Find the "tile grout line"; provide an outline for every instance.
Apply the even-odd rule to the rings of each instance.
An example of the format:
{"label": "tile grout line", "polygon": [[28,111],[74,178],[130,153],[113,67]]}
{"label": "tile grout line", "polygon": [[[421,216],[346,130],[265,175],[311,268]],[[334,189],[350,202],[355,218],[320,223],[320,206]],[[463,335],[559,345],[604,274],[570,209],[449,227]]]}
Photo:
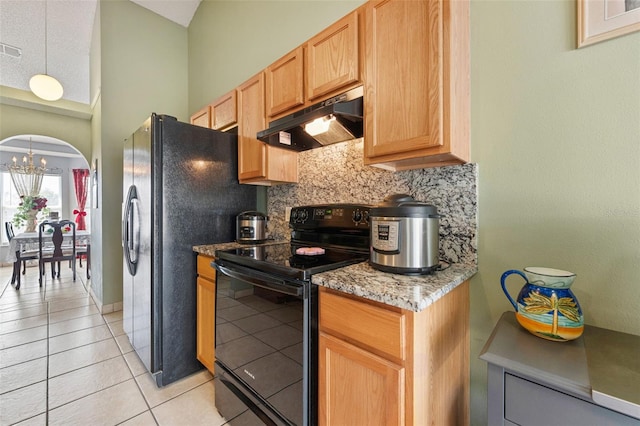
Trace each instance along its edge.
{"label": "tile grout line", "polygon": [[47,289],[45,280],[44,294],[43,296],[46,303],[47,311],[47,350],[46,373],[46,384],[45,389],[46,393],[45,410],[45,425],[49,425],[49,378],[50,356],[50,303],[46,299],[46,293]]}
{"label": "tile grout line", "polygon": [[[136,377],[132,368],[126,360],[122,351],[120,347],[117,342],[116,337],[111,327],[109,327],[109,323],[104,319],[104,315],[102,315],[103,319],[107,325],[109,332],[116,343],[120,352],[120,356],[122,357],[125,364],[129,370],[136,386],[142,396],[146,406],[154,421],[158,426],[159,423],[155,416],[149,403]],[[140,413],[135,416],[131,418],[134,418],[144,413]],[[136,352],[132,345],[132,352]],[[128,419],[120,423],[123,423],[132,419]],[[147,374],[149,371],[144,371],[146,372],[142,374]],[[128,337],[125,331],[124,335]]]}

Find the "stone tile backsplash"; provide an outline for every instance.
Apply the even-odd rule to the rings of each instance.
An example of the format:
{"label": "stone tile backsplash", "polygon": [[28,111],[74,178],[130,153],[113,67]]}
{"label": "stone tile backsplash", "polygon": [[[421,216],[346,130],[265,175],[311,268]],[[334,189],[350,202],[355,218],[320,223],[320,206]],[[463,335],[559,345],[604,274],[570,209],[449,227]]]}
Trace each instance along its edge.
{"label": "stone tile backsplash", "polygon": [[267,189],[268,235],[276,239],[290,239],[290,230],[285,219],[286,207],[313,204],[338,203],[350,203],[379,204],[388,194],[401,193],[408,194],[419,200],[436,206],[442,217],[440,221],[440,258],[455,263],[477,263],[477,164],[470,164],[394,172],[363,165],[363,139],[351,141],[302,152],[298,156],[299,183],[273,186]]}

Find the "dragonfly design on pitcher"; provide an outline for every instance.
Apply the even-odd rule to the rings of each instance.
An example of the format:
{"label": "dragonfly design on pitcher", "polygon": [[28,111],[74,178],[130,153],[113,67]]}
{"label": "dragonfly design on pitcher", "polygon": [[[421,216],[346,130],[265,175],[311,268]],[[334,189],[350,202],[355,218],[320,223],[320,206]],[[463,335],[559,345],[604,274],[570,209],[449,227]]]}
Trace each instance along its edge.
{"label": "dragonfly design on pitcher", "polygon": [[[583,317],[581,308],[576,298],[569,288],[575,278],[575,273],[550,268],[532,267],[526,267],[523,272],[516,270],[509,270],[502,275],[501,284],[505,294],[516,310],[516,318],[521,326],[536,336],[553,341],[565,341],[575,339],[582,334],[584,327]],[[512,299],[506,288],[506,278],[512,274],[517,274],[524,278],[526,282],[520,292],[516,302]]]}

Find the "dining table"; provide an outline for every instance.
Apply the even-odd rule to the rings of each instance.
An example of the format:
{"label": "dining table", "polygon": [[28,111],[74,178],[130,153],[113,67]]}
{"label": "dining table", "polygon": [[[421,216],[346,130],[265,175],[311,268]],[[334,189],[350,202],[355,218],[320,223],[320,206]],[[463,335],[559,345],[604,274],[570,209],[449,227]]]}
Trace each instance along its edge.
{"label": "dining table", "polygon": [[[16,251],[33,250],[37,250],[39,247],[39,232],[24,232],[15,235],[11,240],[9,244],[9,248],[6,259],[7,262],[13,263],[17,261],[16,255]],[[91,233],[87,230],[76,230],[76,245],[86,245],[89,249],[91,241]],[[52,242],[53,233],[43,233],[43,242]],[[72,232],[63,233],[63,241],[71,241],[73,234]]]}
{"label": "dining table", "polygon": [[[14,264],[14,275],[18,281],[16,289],[20,288],[20,279],[19,275],[20,267],[16,255],[16,251],[23,251],[27,250],[31,251],[39,249],[39,232],[24,232],[15,235],[10,242],[6,260]],[[80,245],[86,245],[86,278],[90,279],[90,273],[91,233],[87,230],[76,230],[76,247]],[[49,242],[53,243],[53,233],[43,233],[43,242]],[[71,241],[73,237],[73,232],[63,232],[63,241]]]}

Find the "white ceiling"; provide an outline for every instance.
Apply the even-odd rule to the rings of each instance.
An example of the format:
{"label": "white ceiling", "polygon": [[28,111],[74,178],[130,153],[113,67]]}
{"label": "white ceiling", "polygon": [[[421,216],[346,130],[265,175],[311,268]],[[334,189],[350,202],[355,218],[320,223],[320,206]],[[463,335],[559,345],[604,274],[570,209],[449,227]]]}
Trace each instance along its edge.
{"label": "white ceiling", "polygon": [[[28,81],[33,75],[45,72],[45,1],[46,1],[46,41],[47,58],[46,63],[47,73],[60,81],[64,88],[63,99],[89,104],[89,57],[93,25],[97,4],[96,0],[0,0],[0,85],[29,91]],[[188,26],[201,0],[131,0],[131,1],[183,26]],[[12,56],[19,52],[19,57]]]}

